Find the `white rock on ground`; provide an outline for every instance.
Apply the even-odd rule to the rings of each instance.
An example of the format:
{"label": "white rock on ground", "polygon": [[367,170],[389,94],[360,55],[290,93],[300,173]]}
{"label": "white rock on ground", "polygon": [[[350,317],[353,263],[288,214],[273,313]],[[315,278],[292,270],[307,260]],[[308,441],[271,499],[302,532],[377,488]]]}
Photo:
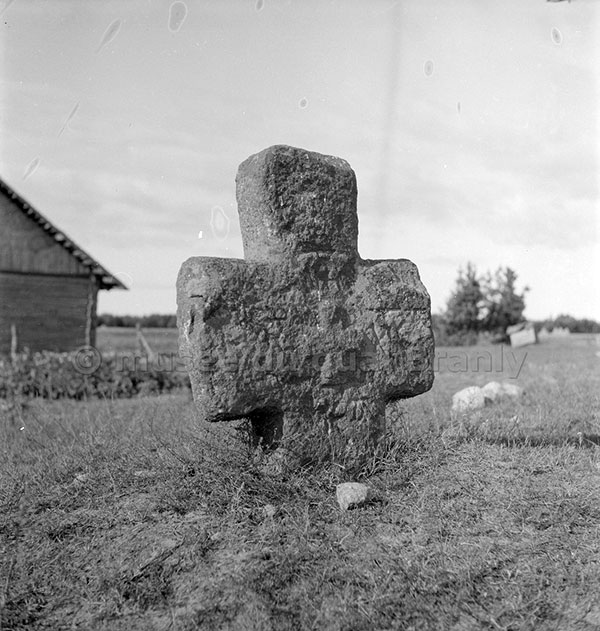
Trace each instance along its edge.
{"label": "white rock on ground", "polygon": [[519,386],[506,382],[499,383],[494,381],[487,384],[482,388],[486,402],[493,403],[499,399],[506,397],[517,399],[521,397],[524,393],[524,389]]}
{"label": "white rock on ground", "polygon": [[349,482],[347,483],[342,483],[337,485],[336,490],[336,497],[341,509],[346,510],[350,508],[359,506],[370,500],[373,496],[373,492],[371,488],[365,484]]}
{"label": "white rock on ground", "polygon": [[502,384],[495,381],[491,381],[481,388],[486,403],[493,403],[502,396],[503,388]]}
{"label": "white rock on ground", "polygon": [[502,389],[502,394],[511,398],[517,399],[523,396],[524,392],[523,388],[519,386],[507,382],[503,382],[502,385],[503,391]]}
{"label": "white rock on ground", "polygon": [[467,387],[453,395],[452,402],[452,406],[451,410],[454,412],[466,412],[478,409],[483,408],[485,404],[485,399],[484,394],[481,388],[476,386],[470,386],[472,387]]}

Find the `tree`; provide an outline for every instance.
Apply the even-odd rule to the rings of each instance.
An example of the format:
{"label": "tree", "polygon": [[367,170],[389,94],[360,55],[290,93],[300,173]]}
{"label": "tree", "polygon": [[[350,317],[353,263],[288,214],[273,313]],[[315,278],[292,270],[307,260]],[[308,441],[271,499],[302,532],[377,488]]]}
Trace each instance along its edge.
{"label": "tree", "polygon": [[477,274],[475,266],[469,262],[465,270],[460,269],[455,288],[447,303],[447,308],[444,317],[449,343],[459,345],[472,344],[476,343],[478,334],[481,329],[480,312],[484,297]]}
{"label": "tree", "polygon": [[600,333],[600,323],[588,318],[585,318],[576,320],[574,327],[570,329],[571,332],[588,333]]}
{"label": "tree", "polygon": [[572,316],[565,314],[559,314],[554,320],[554,328],[565,328],[572,332],[577,332],[577,320]]}
{"label": "tree", "polygon": [[465,270],[460,269],[455,288],[447,303],[446,312],[432,319],[437,343],[453,345],[465,345],[477,343],[480,332],[490,333],[493,341],[504,341],[507,327],[522,321],[525,307],[525,294],[529,290],[526,286],[520,294],[516,289],[517,273],[509,267],[504,268],[500,267],[493,275],[489,272],[482,278],[478,277],[475,266],[469,262]]}
{"label": "tree", "polygon": [[523,321],[523,314],[525,307],[525,294],[529,290],[526,286],[522,293],[517,293],[516,286],[517,274],[509,267],[503,268],[499,267],[493,276],[489,271],[483,282],[483,289],[484,299],[481,313],[482,323],[482,329],[498,336],[504,336],[508,327]]}

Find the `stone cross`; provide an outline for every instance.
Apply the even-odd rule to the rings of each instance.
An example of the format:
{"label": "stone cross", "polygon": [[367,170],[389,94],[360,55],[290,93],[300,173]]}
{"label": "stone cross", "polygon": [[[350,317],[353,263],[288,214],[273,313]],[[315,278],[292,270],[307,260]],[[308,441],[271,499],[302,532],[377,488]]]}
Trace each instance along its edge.
{"label": "stone cross", "polygon": [[429,295],[420,281],[416,266],[408,260],[362,260],[358,253],[357,188],[355,174],[347,162],[341,159],[279,144],[250,157],[240,165],[236,179],[238,206],[245,260],[210,257],[191,258],[182,265],[177,282],[178,316],[180,355],[187,360],[195,404],[208,422],[249,418],[257,439],[274,448],[287,438],[297,445],[327,446],[334,443],[352,457],[380,436],[385,425],[385,406],[390,401],[415,396],[428,390],[433,383],[433,344]]}

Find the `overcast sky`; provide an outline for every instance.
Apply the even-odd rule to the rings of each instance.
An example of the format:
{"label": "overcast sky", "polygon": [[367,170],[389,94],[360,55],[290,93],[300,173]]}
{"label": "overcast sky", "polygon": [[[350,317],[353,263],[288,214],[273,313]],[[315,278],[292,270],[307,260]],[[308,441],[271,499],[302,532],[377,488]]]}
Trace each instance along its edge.
{"label": "overcast sky", "polygon": [[99,312],[138,314],[175,311],[175,280],[181,261],[195,255],[243,257],[235,199],[235,173],[244,158],[273,144],[288,144],[347,159],[356,172],[359,191],[359,249],[363,258],[409,258],[417,264],[436,312],[447,302],[459,268],[471,260],[481,273],[508,265],[518,272],[520,287],[529,286],[526,315],[535,319],[563,313],[600,319],[599,123],[600,9],[592,0],[550,3],[543,0],[190,0],[186,3],[158,0],[0,0],[2,36],[0,74],[0,177],[131,288],[100,293]]}

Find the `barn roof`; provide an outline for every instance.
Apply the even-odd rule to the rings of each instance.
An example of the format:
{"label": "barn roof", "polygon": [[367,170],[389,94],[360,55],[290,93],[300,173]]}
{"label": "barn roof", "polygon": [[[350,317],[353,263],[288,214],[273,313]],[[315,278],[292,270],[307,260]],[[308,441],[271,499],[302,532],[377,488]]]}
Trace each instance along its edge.
{"label": "barn roof", "polygon": [[45,232],[49,235],[92,273],[97,278],[99,289],[110,289],[115,288],[128,289],[123,283],[80,247],[62,231],[52,224],[47,218],[34,208],[23,198],[18,194],[0,177],[0,192],[4,195],[12,200],[15,204],[28,218],[34,222]]}

